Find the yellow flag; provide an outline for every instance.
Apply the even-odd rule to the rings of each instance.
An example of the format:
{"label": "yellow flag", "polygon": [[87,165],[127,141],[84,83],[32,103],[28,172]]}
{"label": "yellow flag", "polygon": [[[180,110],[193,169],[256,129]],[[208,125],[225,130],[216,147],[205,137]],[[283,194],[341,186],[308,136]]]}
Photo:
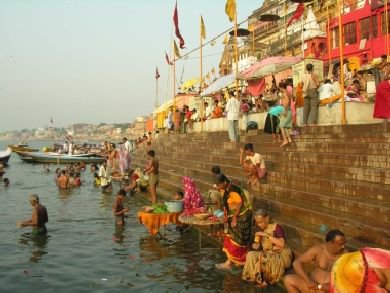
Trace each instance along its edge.
{"label": "yellow flag", "polygon": [[206,30],[203,18],[201,15],[201,36],[204,41],[206,38]]}
{"label": "yellow flag", "polygon": [[181,58],[180,52],[178,47],[175,41],[174,42],[174,51],[177,58]]}
{"label": "yellow flag", "polygon": [[225,12],[229,18],[229,20],[231,23],[234,19],[234,15],[236,11],[236,1],[234,0],[227,0],[225,7]]}
{"label": "yellow flag", "polygon": [[225,34],[224,38],[223,43],[224,44],[226,45],[228,42],[228,34]]}

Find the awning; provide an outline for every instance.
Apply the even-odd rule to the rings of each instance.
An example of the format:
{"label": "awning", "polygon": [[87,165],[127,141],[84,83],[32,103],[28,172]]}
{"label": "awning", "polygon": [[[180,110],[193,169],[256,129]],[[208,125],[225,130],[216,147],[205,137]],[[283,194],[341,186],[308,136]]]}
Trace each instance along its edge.
{"label": "awning", "polygon": [[173,106],[174,100],[172,99],[170,100],[166,102],[165,102],[157,108],[154,110],[153,114],[155,114],[165,111],[167,109],[171,106]]}
{"label": "awning", "polygon": [[219,91],[233,83],[236,79],[235,74],[231,74],[221,77],[215,81],[200,94],[202,97],[210,95]]}
{"label": "awning", "polygon": [[266,58],[261,61],[256,63],[239,74],[238,79],[244,79],[246,80],[251,79],[255,79],[269,75],[274,74],[289,68],[293,65],[301,61],[301,57],[289,56],[279,56],[275,57],[270,57]]}

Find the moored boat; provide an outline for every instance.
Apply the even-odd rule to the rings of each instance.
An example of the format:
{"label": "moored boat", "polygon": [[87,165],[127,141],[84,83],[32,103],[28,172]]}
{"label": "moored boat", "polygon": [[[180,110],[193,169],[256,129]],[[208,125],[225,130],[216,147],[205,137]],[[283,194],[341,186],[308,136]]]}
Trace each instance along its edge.
{"label": "moored boat", "polygon": [[72,155],[56,153],[26,152],[22,152],[18,151],[20,152],[16,152],[23,161],[31,163],[47,163],[45,164],[51,163],[55,164],[74,163],[80,162],[89,163],[99,163],[104,162],[105,158],[97,156],[94,154],[82,154]]}
{"label": "moored boat", "polygon": [[9,149],[10,147],[13,152],[21,151],[30,152],[36,152],[40,150],[36,148],[33,148],[29,147],[27,143],[23,141],[16,144],[8,145]]}
{"label": "moored boat", "polygon": [[7,164],[10,157],[12,153],[12,150],[9,148],[8,148],[4,151],[0,151],[0,163],[5,165],[6,164]]}

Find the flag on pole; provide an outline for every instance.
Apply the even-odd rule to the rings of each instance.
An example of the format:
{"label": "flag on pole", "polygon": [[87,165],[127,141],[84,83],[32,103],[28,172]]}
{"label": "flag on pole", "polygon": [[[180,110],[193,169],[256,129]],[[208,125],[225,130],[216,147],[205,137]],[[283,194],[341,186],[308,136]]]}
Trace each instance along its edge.
{"label": "flag on pole", "polygon": [[298,20],[301,18],[304,12],[305,8],[304,3],[299,3],[299,5],[298,5],[296,10],[293,15],[290,19],[287,24],[287,27],[290,26],[293,21]]}
{"label": "flag on pole", "polygon": [[158,67],[156,67],[155,78],[156,80],[160,78],[160,73],[159,75]]}
{"label": "flag on pole", "polygon": [[224,44],[226,45],[228,42],[228,34],[225,34],[224,38],[223,43]]}
{"label": "flag on pole", "polygon": [[165,58],[167,62],[168,65],[173,65],[173,64],[169,59],[169,57],[167,53],[165,53]]}
{"label": "flag on pole", "polygon": [[234,19],[234,16],[236,12],[236,1],[234,0],[227,0],[225,7],[225,12],[229,18],[229,20],[231,23]]}
{"label": "flag on pole", "polygon": [[201,15],[201,35],[203,40],[207,39],[206,38],[206,30],[203,18]]}
{"label": "flag on pole", "polygon": [[179,40],[180,42],[179,44],[181,49],[185,48],[185,43],[183,38],[180,32],[179,27],[179,23],[178,25],[179,20],[178,17],[177,2],[176,2],[173,19],[175,27],[175,32],[176,36]]}
{"label": "flag on pole", "polygon": [[176,43],[176,41],[174,41],[174,49],[175,55],[177,58],[181,58],[180,52],[178,47]]}

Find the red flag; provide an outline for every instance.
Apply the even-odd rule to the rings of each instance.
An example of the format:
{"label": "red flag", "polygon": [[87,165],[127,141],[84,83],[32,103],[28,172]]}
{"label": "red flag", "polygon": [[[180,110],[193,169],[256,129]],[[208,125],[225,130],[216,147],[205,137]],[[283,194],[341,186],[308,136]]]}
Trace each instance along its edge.
{"label": "red flag", "polygon": [[167,53],[166,52],[165,58],[167,62],[168,65],[173,65],[173,64],[169,59],[169,57]]}
{"label": "red flag", "polygon": [[160,79],[160,73],[159,75],[158,67],[156,67],[155,77],[156,81],[159,77]]}
{"label": "red flag", "polygon": [[296,11],[295,11],[293,16],[290,19],[287,24],[287,26],[291,25],[291,23],[295,20],[299,20],[303,14],[304,13],[304,9],[305,9],[304,3],[300,3],[297,7]]}
{"label": "red flag", "polygon": [[179,44],[181,49],[185,48],[185,43],[183,38],[181,34],[180,33],[178,22],[179,21],[178,19],[177,2],[176,3],[174,11],[173,19],[175,27],[175,32],[176,36],[179,40],[180,42]]}

